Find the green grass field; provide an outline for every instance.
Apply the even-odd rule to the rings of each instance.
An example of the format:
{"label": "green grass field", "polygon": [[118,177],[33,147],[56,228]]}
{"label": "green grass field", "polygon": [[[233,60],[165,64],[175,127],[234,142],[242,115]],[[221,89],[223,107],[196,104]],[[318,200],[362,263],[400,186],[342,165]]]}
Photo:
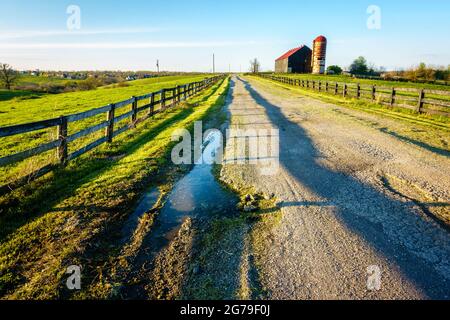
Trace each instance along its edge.
{"label": "green grass field", "polygon": [[410,110],[402,108],[388,108],[381,105],[358,99],[344,98],[340,95],[327,94],[327,93],[286,84],[259,77],[251,76],[257,81],[269,83],[287,89],[287,93],[294,92],[313,98],[337,105],[352,109],[374,114],[378,116],[395,119],[408,124],[406,131],[400,131],[409,141],[421,146],[428,145],[428,149],[446,154],[449,150],[448,138],[448,134],[450,130],[450,120],[448,117],[423,114],[418,114]]}
{"label": "green grass field", "polygon": [[54,84],[64,84],[68,82],[77,81],[81,81],[79,80],[72,80],[55,77],[40,76],[22,75],[18,80],[17,86],[23,86],[37,84],[47,84],[45,83]]}
{"label": "green grass field", "polygon": [[359,83],[362,85],[375,85],[383,87],[397,87],[425,89],[438,90],[450,91],[450,86],[435,84],[426,84],[410,82],[387,81],[383,80],[359,79],[344,75],[325,75],[303,74],[289,74],[285,76],[287,76],[298,79],[322,81],[336,82]]}
{"label": "green grass field", "polygon": [[[170,152],[174,143],[171,139],[173,131],[180,128],[192,130],[194,122],[206,118],[223,106],[230,81],[224,80],[184,103],[180,107],[169,109],[138,125],[136,129],[128,131],[114,141],[112,145],[105,145],[71,162],[67,167],[35,181],[29,185],[0,198],[0,275],[0,298],[30,298],[37,299],[70,298],[73,293],[66,290],[62,281],[67,265],[78,264],[83,266],[83,276],[86,282],[86,290],[78,294],[77,298],[108,298],[115,289],[104,273],[106,268],[117,267],[122,244],[120,240],[120,227],[143,192],[155,186],[166,186],[174,173],[170,160]],[[167,82],[151,84],[153,90],[178,82],[191,82],[193,78],[177,78]]]}
{"label": "green grass field", "polygon": [[[14,90],[10,90],[0,89],[0,102],[4,101],[8,101],[15,98],[22,99],[34,99],[43,95],[43,93],[33,89],[33,87],[38,88],[43,85],[65,85],[69,82],[77,82],[81,80],[70,80],[53,77],[21,75],[18,82],[14,85],[22,89]],[[27,90],[22,90],[25,88]]]}
{"label": "green grass field", "polygon": [[34,99],[42,96],[43,94],[28,90],[8,90],[0,89],[0,102],[7,101],[11,100],[16,98],[20,100],[25,99]]}
{"label": "green grass field", "polygon": [[[98,88],[97,90],[38,96],[31,99],[15,98],[9,101],[0,101],[0,126],[8,126],[73,114],[128,99],[132,96],[137,96],[160,90],[164,88],[170,88],[187,83],[203,80],[207,75],[197,76],[174,76],[140,80],[129,82],[129,87],[117,87],[113,86]],[[24,134],[0,139],[0,157],[9,155],[26,150],[56,139],[56,127]],[[12,182],[18,178],[34,172],[45,164],[56,161],[55,151],[49,151],[16,164],[0,168],[0,185]],[[105,114],[100,115],[69,124],[69,135],[99,123],[105,120]],[[69,153],[77,150],[81,147],[100,138],[104,132],[100,131],[69,144]],[[128,112],[129,107],[117,110],[116,116]],[[126,120],[117,125],[121,126]]]}
{"label": "green grass field", "polygon": [[96,90],[65,93],[61,94],[49,94],[31,98],[32,99],[18,97],[9,101],[0,101],[0,126],[5,126],[24,123],[71,114],[84,111],[130,98],[132,96],[136,96],[141,95],[164,88],[170,87],[204,79],[205,76],[172,76],[165,77],[139,80],[128,82],[129,86],[119,88],[112,86],[101,87]]}
{"label": "green grass field", "polygon": [[[343,83],[347,84],[348,98],[352,97],[356,97],[357,85],[355,84],[360,83],[361,87],[359,104],[362,106],[385,105],[383,107],[389,104],[392,87],[396,87],[396,95],[395,100],[398,105],[391,108],[400,113],[414,114],[417,107],[419,97],[419,93],[418,89],[425,88],[429,90],[439,90],[439,92],[425,92],[425,98],[435,100],[437,104],[424,103],[424,109],[426,114],[425,117],[432,118],[444,122],[448,122],[448,117],[443,113],[450,112],[450,107],[443,106],[438,104],[445,103],[450,104],[450,87],[437,85],[422,85],[415,83],[392,82],[379,80],[357,79],[346,76],[336,76],[303,74],[288,74],[286,75],[276,74],[277,77],[285,77],[293,79],[308,80],[310,88],[312,87],[311,81],[316,81],[316,91],[318,86],[317,82],[322,82],[322,92],[317,92],[320,95],[334,95],[334,83],[339,83],[338,94],[334,97],[339,99],[342,94],[343,88]],[[372,103],[371,90],[371,85],[375,85],[377,94],[376,103]],[[325,93],[325,82],[328,81],[330,85],[329,94]]]}

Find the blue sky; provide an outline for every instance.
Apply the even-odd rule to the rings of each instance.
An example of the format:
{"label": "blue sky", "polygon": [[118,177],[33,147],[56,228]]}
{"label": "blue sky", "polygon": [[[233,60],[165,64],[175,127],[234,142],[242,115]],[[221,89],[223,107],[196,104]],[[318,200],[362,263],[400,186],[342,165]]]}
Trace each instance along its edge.
{"label": "blue sky", "polygon": [[[389,69],[407,68],[420,62],[437,65],[450,65],[450,0],[344,0],[340,1],[266,0],[160,0],[94,0],[13,0],[0,0],[2,14],[0,18],[0,61],[9,63],[19,69],[102,70],[155,70],[156,59],[160,59],[161,69],[173,71],[210,71],[212,67],[212,54],[216,53],[216,71],[247,71],[250,58],[258,57],[264,70],[273,69],[274,60],[290,48],[305,44],[311,47],[314,37],[323,34],[329,39],[327,65],[336,64],[347,67],[356,56],[362,55],[377,66],[383,66]],[[69,5],[78,5],[81,11],[81,29],[71,31],[66,28],[69,15],[66,11]],[[372,30],[367,27],[368,14],[367,9],[371,4],[381,8],[381,30]]]}

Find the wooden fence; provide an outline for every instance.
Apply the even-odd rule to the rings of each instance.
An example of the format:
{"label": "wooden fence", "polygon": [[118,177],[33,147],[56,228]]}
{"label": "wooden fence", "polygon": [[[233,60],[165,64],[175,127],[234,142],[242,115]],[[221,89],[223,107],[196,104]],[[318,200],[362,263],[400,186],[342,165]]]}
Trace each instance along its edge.
{"label": "wooden fence", "polygon": [[345,98],[350,98],[363,99],[371,102],[390,107],[406,108],[420,114],[432,114],[450,117],[450,91],[409,88],[401,87],[393,88],[374,85],[362,85],[358,83],[348,83],[298,79],[291,77],[279,76],[268,74],[259,74],[259,76],[268,79],[289,85],[312,89],[321,92],[337,95],[341,95]]}
{"label": "wooden fence", "polygon": [[[76,114],[24,124],[5,127],[0,127],[0,138],[23,134],[56,126],[57,138],[55,140],[24,151],[0,158],[0,167],[8,166],[56,148],[58,163],[49,164],[32,173],[27,175],[12,183],[4,186],[0,186],[0,195],[7,193],[29,182],[50,172],[56,168],[62,166],[101,145],[105,143],[111,143],[115,137],[134,127],[139,123],[169,108],[210,87],[215,83],[224,78],[224,76],[215,76],[204,80],[162,90],[108,105]],[[106,114],[106,120],[96,125],[84,129],[68,136],[68,127],[70,123],[90,118],[101,114]],[[69,154],[68,149],[69,143],[104,129],[103,137]],[[115,131],[115,124],[130,118],[130,123]],[[116,117],[115,111],[131,105],[131,110]],[[147,101],[145,105],[138,107],[139,101]],[[142,118],[138,118],[139,114],[144,114]],[[156,111],[155,106],[160,106]]]}

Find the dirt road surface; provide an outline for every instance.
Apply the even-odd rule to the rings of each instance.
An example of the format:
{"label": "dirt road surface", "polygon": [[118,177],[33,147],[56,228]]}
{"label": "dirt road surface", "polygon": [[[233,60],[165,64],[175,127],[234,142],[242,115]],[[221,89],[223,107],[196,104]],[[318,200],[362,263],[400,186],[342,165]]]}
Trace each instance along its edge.
{"label": "dirt road surface", "polygon": [[[387,132],[402,124],[397,120],[392,120],[308,98],[263,80],[234,77],[227,107],[231,116],[231,127],[259,129],[275,128],[280,130],[280,168],[275,175],[268,176],[262,175],[257,165],[230,166],[224,170],[225,179],[240,179],[266,194],[274,193],[282,212],[282,220],[271,230],[264,247],[264,261],[260,267],[260,282],[272,299],[383,299],[450,298],[450,232],[432,216],[448,217],[450,197],[450,162],[448,157],[404,141]],[[367,283],[378,269],[381,273],[381,286],[378,290]]]}

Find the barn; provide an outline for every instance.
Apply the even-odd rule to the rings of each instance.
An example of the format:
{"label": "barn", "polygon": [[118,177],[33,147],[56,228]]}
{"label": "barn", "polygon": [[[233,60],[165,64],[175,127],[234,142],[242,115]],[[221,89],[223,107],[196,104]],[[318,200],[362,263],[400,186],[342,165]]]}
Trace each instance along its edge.
{"label": "barn", "polygon": [[275,61],[275,73],[311,73],[311,64],[312,50],[308,47],[302,44],[302,46],[290,50],[284,54]]}

